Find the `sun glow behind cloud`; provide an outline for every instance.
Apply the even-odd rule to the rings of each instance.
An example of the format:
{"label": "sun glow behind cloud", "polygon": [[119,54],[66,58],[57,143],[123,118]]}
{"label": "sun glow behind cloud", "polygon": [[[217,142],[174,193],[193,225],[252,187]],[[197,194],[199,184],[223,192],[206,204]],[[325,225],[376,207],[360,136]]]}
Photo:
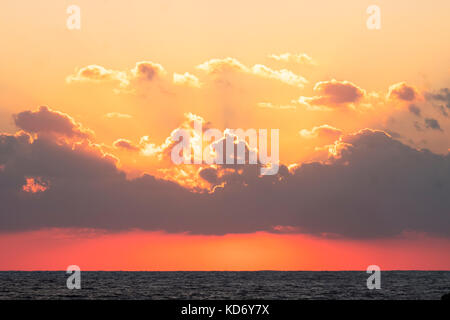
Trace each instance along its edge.
{"label": "sun glow behind cloud", "polygon": [[[3,29],[0,86],[0,198],[3,202],[0,217],[0,269],[61,269],[78,262],[85,269],[211,270],[300,269],[363,269],[374,262],[386,269],[449,269],[448,220],[448,176],[450,118],[449,71],[449,20],[450,1],[410,2],[379,0],[384,24],[378,32],[365,28],[366,8],[359,0],[320,2],[288,1],[268,2],[231,0],[227,3],[203,0],[198,3],[136,0],[130,3],[79,0],[83,22],[78,32],[64,29],[65,3],[46,0],[28,3],[25,13],[21,2],[6,0],[0,12],[0,25]],[[280,128],[280,175],[262,180],[250,167],[231,168],[204,164],[175,166],[169,157],[176,130],[190,129],[194,156],[207,147],[192,127],[192,119],[201,119],[205,128],[214,127],[223,132],[230,128]],[[402,234],[411,229],[427,235]],[[182,230],[203,235],[181,234]],[[137,227],[147,231],[125,231]],[[54,226],[74,229],[45,229]]]}

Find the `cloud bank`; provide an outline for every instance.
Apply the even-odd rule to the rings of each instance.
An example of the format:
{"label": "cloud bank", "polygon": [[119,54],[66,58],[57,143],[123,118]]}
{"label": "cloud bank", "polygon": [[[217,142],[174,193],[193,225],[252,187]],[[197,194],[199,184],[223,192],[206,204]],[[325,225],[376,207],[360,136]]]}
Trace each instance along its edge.
{"label": "cloud bank", "polygon": [[[353,134],[342,136],[330,147],[330,157],[327,161],[301,164],[290,170],[283,165],[276,176],[259,176],[257,166],[198,167],[196,179],[202,179],[211,184],[211,192],[194,192],[172,181],[158,179],[148,174],[131,180],[117,166],[116,160],[88,141],[71,142],[58,138],[82,133],[81,127],[65,114],[44,107],[36,111],[26,111],[19,114],[17,124],[23,131],[16,134],[0,134],[0,230],[4,232],[54,227],[97,228],[109,230],[138,229],[207,234],[245,233],[259,231],[279,232],[285,230],[321,235],[332,235],[353,238],[368,238],[394,236],[406,231],[422,232],[450,237],[450,155],[438,155],[425,150],[417,150],[407,146],[381,131],[366,129]],[[127,147],[127,140],[120,140],[115,147]],[[38,134],[50,131],[51,135]]]}

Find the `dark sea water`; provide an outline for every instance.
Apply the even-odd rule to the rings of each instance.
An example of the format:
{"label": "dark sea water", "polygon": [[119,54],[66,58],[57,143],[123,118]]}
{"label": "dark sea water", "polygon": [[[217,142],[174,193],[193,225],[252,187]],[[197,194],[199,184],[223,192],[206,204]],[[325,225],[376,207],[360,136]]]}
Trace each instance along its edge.
{"label": "dark sea water", "polygon": [[366,281],[370,275],[365,272],[273,272],[269,271],[257,272],[81,272],[81,290],[67,290],[66,282],[68,275],[64,272],[0,272],[0,299],[194,299],[336,299],[440,299],[443,294],[450,292],[450,271],[386,271],[381,273],[381,290],[367,290]]}

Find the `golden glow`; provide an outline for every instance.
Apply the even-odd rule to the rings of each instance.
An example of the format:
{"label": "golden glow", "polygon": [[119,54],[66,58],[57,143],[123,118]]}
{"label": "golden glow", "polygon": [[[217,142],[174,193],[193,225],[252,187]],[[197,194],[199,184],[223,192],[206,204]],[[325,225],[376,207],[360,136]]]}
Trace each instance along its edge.
{"label": "golden glow", "polygon": [[[25,110],[57,111],[73,129],[61,142],[108,160],[132,178],[148,173],[162,179],[172,180],[196,192],[207,190],[211,185],[197,176],[203,166],[173,165],[169,154],[176,128],[188,129],[192,134],[192,148],[199,153],[205,145],[190,124],[195,119],[222,132],[229,128],[253,128],[280,129],[280,161],[292,169],[307,161],[326,161],[331,156],[337,157],[345,144],[340,137],[371,128],[397,134],[400,141],[415,148],[426,148],[437,154],[448,154],[449,146],[450,117],[439,119],[443,131],[419,131],[409,122],[398,121],[410,115],[409,105],[424,103],[426,91],[448,87],[450,47],[450,1],[378,0],[382,15],[382,30],[373,31],[366,29],[367,3],[359,0],[333,1],[280,0],[178,1],[159,0],[107,1],[76,0],[81,9],[81,30],[68,30],[65,23],[67,2],[44,0],[37,1],[2,1],[0,13],[1,46],[0,73],[0,127],[2,132],[16,133],[18,129],[11,120],[14,115]],[[296,234],[289,226],[274,226],[274,232],[292,232],[286,235],[263,233],[217,236],[202,236],[135,231],[115,234],[97,231],[55,229],[0,235],[0,269],[63,269],[75,260],[83,270],[248,270],[275,269],[283,270],[362,269],[376,260],[383,269],[429,269],[450,268],[448,240],[415,237],[366,241],[328,239]],[[52,187],[38,177],[27,177],[20,189],[34,197]],[[427,112],[439,114],[437,107],[428,103]]]}
{"label": "golden glow", "polygon": [[200,236],[181,234],[166,234],[158,232],[140,232],[108,233],[92,230],[83,230],[52,229],[39,231],[0,235],[0,270],[63,270],[74,261],[84,270],[146,270],[151,271],[212,270],[223,271],[256,270],[364,270],[375,261],[384,270],[438,270],[447,269],[450,265],[450,256],[441,254],[450,250],[450,240],[428,237],[417,234],[406,234],[400,238],[356,242],[351,240],[326,238],[321,238],[305,235],[288,234],[282,235],[262,233],[216,236]]}

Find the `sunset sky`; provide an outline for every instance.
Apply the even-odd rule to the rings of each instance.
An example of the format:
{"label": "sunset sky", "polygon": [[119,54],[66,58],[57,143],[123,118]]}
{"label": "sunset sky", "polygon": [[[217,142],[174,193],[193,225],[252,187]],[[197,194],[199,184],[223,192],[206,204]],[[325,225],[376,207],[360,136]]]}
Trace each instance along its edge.
{"label": "sunset sky", "polygon": [[[0,9],[0,270],[62,270],[73,264],[84,270],[361,270],[374,263],[384,269],[450,270],[450,1],[398,0],[238,1],[108,0],[39,1],[3,0]],[[268,177],[259,174],[258,165],[174,164],[170,157],[176,131],[184,128],[194,136],[193,119],[202,122],[204,129],[279,129],[279,172]],[[366,26],[369,5],[380,7],[381,28],[373,31]],[[71,30],[67,27],[69,5],[80,7],[81,29]]]}

